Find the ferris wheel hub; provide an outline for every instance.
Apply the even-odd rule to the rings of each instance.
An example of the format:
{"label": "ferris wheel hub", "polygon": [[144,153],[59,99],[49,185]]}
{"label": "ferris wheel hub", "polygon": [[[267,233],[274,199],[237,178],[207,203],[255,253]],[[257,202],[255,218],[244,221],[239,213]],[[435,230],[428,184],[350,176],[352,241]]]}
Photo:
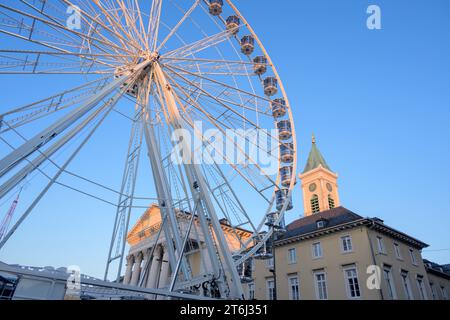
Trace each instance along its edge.
{"label": "ferris wheel hub", "polygon": [[160,55],[158,51],[154,51],[156,52],[152,52],[150,55],[150,60],[154,62],[159,61],[160,57]]}

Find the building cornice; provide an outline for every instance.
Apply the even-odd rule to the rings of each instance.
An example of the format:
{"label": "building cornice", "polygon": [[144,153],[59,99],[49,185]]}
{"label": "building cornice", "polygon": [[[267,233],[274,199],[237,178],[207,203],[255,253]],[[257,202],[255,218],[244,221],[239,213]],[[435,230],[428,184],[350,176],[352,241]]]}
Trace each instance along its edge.
{"label": "building cornice", "polygon": [[275,241],[275,246],[282,246],[296,242],[307,240],[335,233],[341,231],[353,228],[367,224],[367,219],[359,219],[354,221],[338,225],[317,230],[307,233],[300,235],[293,236],[288,238]]}
{"label": "building cornice", "polygon": [[373,229],[390,236],[399,240],[410,244],[411,245],[421,249],[429,246],[429,245],[421,241],[406,234],[384,224],[380,222],[375,219],[366,219],[371,222],[372,226]]}
{"label": "building cornice", "polygon": [[433,268],[432,268],[425,266],[425,269],[427,273],[430,273],[439,277],[446,278],[444,279],[450,280],[450,274],[443,272],[440,271]]}
{"label": "building cornice", "polygon": [[367,218],[361,218],[353,221],[330,227],[328,227],[303,234],[290,237],[285,239],[278,240],[274,243],[276,247],[282,246],[294,243],[319,237],[362,226],[369,226],[373,229],[379,232],[390,236],[417,248],[423,249],[429,245],[423,242],[403,233],[381,223],[375,219]]}

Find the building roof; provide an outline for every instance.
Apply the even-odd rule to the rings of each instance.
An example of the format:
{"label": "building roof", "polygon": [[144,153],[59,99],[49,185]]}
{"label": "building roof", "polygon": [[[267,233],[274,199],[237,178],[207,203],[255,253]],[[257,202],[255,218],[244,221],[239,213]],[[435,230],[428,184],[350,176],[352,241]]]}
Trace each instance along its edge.
{"label": "building roof", "polygon": [[[283,245],[285,244],[321,236],[341,231],[347,229],[365,225],[377,231],[388,235],[399,240],[421,249],[429,245],[389,226],[385,225],[381,219],[377,218],[365,218],[343,207],[338,207],[333,209],[325,211],[295,220],[286,227],[287,232],[277,239],[276,245]],[[317,221],[324,221],[323,226],[318,226]]]}
{"label": "building roof", "polygon": [[450,280],[450,264],[448,264],[440,265],[434,262],[430,261],[426,259],[423,259],[424,264],[427,271],[428,272],[433,274]]}
{"label": "building roof", "polygon": [[283,237],[290,237],[304,234],[318,230],[317,225],[317,221],[322,220],[326,220],[326,227],[331,227],[350,222],[358,220],[363,219],[363,217],[343,207],[338,207],[333,209],[325,211],[320,212],[309,216],[298,219],[293,222],[286,227],[287,232]]}
{"label": "building roof", "polygon": [[304,167],[303,173],[305,173],[317,168],[320,166],[331,171],[331,170],[318,148],[316,144],[315,138],[313,135],[312,141],[312,145],[305,168]]}

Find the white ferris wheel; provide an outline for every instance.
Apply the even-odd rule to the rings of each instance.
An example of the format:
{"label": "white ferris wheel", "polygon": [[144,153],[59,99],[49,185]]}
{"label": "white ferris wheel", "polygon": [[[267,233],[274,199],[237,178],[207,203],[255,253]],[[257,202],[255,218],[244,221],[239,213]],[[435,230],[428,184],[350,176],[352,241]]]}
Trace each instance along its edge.
{"label": "white ferris wheel", "polygon": [[[0,236],[0,251],[54,185],[62,186],[81,196],[113,203],[110,222],[113,229],[108,255],[105,279],[119,279],[126,251],[126,235],[130,227],[130,214],[135,210],[143,210],[137,204],[140,199],[153,199],[159,205],[162,223],[159,236],[166,238],[173,281],[168,291],[176,290],[181,282],[187,291],[199,283],[192,277],[186,253],[186,241],[200,230],[210,268],[202,276],[203,281],[214,281],[217,298],[243,298],[242,284],[245,265],[251,258],[269,258],[270,253],[266,245],[272,234],[282,227],[285,212],[292,209],[291,196],[295,182],[296,162],[296,138],[291,108],[280,77],[268,53],[250,25],[230,0],[211,0],[28,0],[12,1],[0,0],[0,83],[23,78],[25,83],[50,86],[55,80],[61,89],[47,97],[1,90],[1,96],[17,95],[26,99],[19,108],[0,101],[0,202],[13,198],[37,175],[44,181],[37,193],[30,195],[26,206],[4,220]],[[76,173],[69,167],[86,145],[98,143],[96,131],[113,115],[121,117],[128,124],[126,154],[116,154],[126,164],[110,174],[120,185],[119,191],[85,174]],[[230,250],[221,227],[224,218],[231,231],[248,230],[253,236],[241,241],[239,249]],[[149,182],[155,194],[137,195],[136,185],[141,167],[148,167],[154,180]],[[74,180],[114,192],[114,200],[108,200],[73,183],[61,183],[63,175],[70,175]],[[188,213],[199,222],[180,229],[180,213]],[[186,135],[201,142],[194,149]],[[221,135],[221,139],[204,134],[208,130]],[[266,164],[275,163],[275,170]],[[57,158],[63,151],[66,157]]]}

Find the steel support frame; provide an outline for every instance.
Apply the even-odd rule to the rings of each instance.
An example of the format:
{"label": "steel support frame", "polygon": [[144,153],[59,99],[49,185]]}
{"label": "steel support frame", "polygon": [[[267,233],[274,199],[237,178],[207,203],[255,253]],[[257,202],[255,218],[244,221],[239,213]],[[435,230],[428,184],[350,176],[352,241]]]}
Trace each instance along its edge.
{"label": "steel support frame", "polygon": [[114,91],[119,88],[128,80],[134,77],[144,68],[150,64],[150,61],[145,61],[137,66],[134,72],[129,72],[123,76],[115,80],[111,83],[104,87],[101,91],[94,95],[80,106],[45,129],[34,136],[2,159],[0,161],[0,178],[12,169],[27,157],[56,137],[95,107],[101,100],[105,98]]}
{"label": "steel support frame", "polygon": [[[189,183],[192,189],[195,184],[199,186],[193,192],[201,202],[198,215],[204,234],[205,240],[209,238],[206,244],[212,261],[216,268],[221,264],[216,258],[219,260],[223,259],[230,279],[227,279],[225,274],[221,274],[222,282],[221,295],[228,298],[243,299],[244,295],[238,272],[231,254],[220,223],[213,204],[208,192],[208,187],[200,167],[195,163],[194,158],[191,152],[191,147],[182,136],[182,130],[184,129],[182,120],[171,85],[167,80],[159,62],[153,64],[156,80],[162,91],[170,117],[171,124],[178,141],[182,143],[185,159],[191,160],[187,163],[184,163]],[[212,238],[210,226],[212,227],[217,240],[216,242]],[[225,285],[232,291],[227,294]],[[218,245],[219,252],[216,251],[215,243]]]}
{"label": "steel support frame", "polygon": [[[137,109],[130,136],[127,154],[125,162],[121,186],[120,193],[118,200],[113,231],[110,244],[104,279],[107,280],[111,263],[116,260],[120,259],[118,266],[116,280],[119,281],[123,263],[126,240],[129,223],[134,197],[134,193],[139,165],[143,136],[142,123],[140,119],[142,116],[142,110],[138,107]],[[119,239],[120,242],[119,247],[120,253],[116,256],[112,256],[115,242],[121,231],[123,234],[122,239]],[[122,214],[124,216],[125,222],[124,226],[119,225]],[[125,194],[127,183],[131,184],[130,187],[129,194]],[[134,141],[136,137],[138,140],[138,146],[134,147]],[[123,227],[124,230],[119,229]]]}
{"label": "steel support frame", "polygon": [[[149,121],[150,117],[144,121],[144,133],[146,140],[148,151],[148,156],[150,160],[156,190],[158,195],[158,199],[161,216],[162,219],[168,219],[168,223],[163,225],[165,238],[169,256],[169,262],[172,270],[176,270],[177,260],[177,256],[184,261],[181,264],[182,270],[185,277],[188,280],[191,276],[191,271],[183,256],[184,249],[182,246],[182,241],[179,227],[177,221],[176,213],[174,208],[171,194],[169,184],[162,165],[162,158],[160,152],[159,146],[156,139],[153,125]],[[172,239],[174,243],[171,243]]]}
{"label": "steel support frame", "polygon": [[21,216],[11,229],[5,236],[0,243],[0,251],[2,248],[17,229],[29,215],[35,207],[45,195],[48,191],[58,179],[79,152],[89,140],[104,120],[112,110],[118,101],[122,94],[122,92],[118,92],[114,97],[110,98],[106,104],[108,107],[104,114],[99,121],[84,139],[81,143],[65,162],[59,169],[57,173],[53,177]]}

